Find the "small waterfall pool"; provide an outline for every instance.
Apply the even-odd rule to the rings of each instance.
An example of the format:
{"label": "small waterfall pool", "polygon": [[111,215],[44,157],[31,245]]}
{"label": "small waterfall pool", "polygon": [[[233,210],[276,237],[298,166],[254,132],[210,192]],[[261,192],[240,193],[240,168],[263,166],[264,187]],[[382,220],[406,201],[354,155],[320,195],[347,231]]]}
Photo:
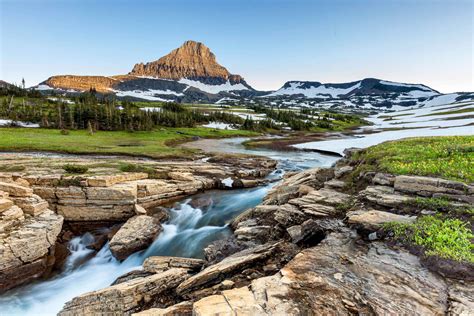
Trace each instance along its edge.
{"label": "small waterfall pool", "polygon": [[[201,193],[177,203],[170,210],[170,218],[163,226],[163,230],[158,237],[146,250],[135,253],[122,262],[117,261],[112,255],[107,244],[97,253],[85,246],[92,243],[94,237],[88,233],[71,240],[68,246],[71,252],[65,263],[63,271],[55,276],[48,280],[41,280],[12,290],[0,296],[0,315],[54,315],[59,312],[65,303],[75,297],[87,292],[100,289],[108,286],[120,276],[132,270],[141,269],[141,265],[147,257],[157,255],[189,257],[202,258],[204,248],[213,241],[224,238],[232,233],[228,226],[229,221],[242,212],[259,204],[267,192],[276,183],[271,183],[267,185],[255,188],[224,191],[216,190]],[[300,170],[316,166],[330,166],[337,158],[310,153],[311,157],[306,157],[309,153],[304,153],[305,157],[301,157],[299,152],[287,153],[280,155],[276,152],[271,155],[279,161],[279,168],[271,174],[269,178],[279,178],[287,170]]]}

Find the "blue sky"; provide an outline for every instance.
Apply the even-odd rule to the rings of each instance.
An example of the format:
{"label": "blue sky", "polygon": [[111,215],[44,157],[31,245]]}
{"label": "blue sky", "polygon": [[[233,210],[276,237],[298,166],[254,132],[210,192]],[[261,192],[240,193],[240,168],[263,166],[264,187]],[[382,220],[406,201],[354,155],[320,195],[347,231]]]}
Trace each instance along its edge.
{"label": "blue sky", "polygon": [[287,80],[305,80],[327,82],[345,82],[371,77],[404,82],[423,83],[443,92],[474,91],[474,79],[473,0],[444,1],[424,0],[335,0],[331,1],[279,0],[163,0],[159,1],[131,0],[100,0],[0,0],[1,22],[0,58],[1,62],[0,79],[19,83],[24,76],[28,86],[34,85],[52,75],[61,74],[105,75],[124,74],[131,70],[135,63],[156,60],[189,39],[203,42],[216,54],[218,61],[232,72],[242,75],[256,89],[268,90],[280,88]]}

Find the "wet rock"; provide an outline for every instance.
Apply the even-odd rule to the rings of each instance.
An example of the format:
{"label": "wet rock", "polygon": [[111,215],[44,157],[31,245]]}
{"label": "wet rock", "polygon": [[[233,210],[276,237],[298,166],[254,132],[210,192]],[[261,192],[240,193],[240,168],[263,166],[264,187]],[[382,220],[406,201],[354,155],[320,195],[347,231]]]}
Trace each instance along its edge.
{"label": "wet rock", "polygon": [[147,271],[141,270],[133,270],[118,277],[111,285],[111,286],[127,282],[135,279],[147,277],[153,274],[153,273]]}
{"label": "wet rock", "polygon": [[158,220],[160,222],[164,222],[168,220],[169,218],[169,212],[166,208],[157,206],[159,207],[150,208],[147,212],[147,215],[152,216]]}
{"label": "wet rock", "polygon": [[259,262],[265,262],[274,254],[279,253],[279,258],[272,258],[278,262],[285,261],[289,255],[290,259],[294,254],[295,248],[283,242],[277,242],[279,243],[267,244],[258,246],[236,253],[213,265],[209,266],[197,274],[191,277],[178,286],[177,291],[178,294],[183,295],[199,288],[203,288],[214,285],[231,276],[239,273],[250,267],[254,267]]}
{"label": "wet rock", "polygon": [[207,261],[211,264],[221,261],[225,258],[229,256],[242,250],[243,248],[242,243],[238,242],[235,236],[232,235],[227,238],[222,240],[217,240],[213,242],[204,249],[204,253],[206,261]]}
{"label": "wet rock", "polygon": [[213,204],[213,199],[210,197],[199,197],[201,198],[192,199],[189,204],[194,208],[205,209]]}
{"label": "wet rock", "polygon": [[162,273],[140,278],[133,279],[129,281],[108,287],[104,289],[83,294],[66,303],[64,307],[58,314],[62,316],[77,315],[129,315],[142,309],[148,304],[152,304],[155,302],[162,304],[169,304],[173,302],[169,297],[172,290],[189,276],[186,269],[179,269],[173,268]]}
{"label": "wet rock", "polygon": [[128,220],[118,231],[111,240],[109,245],[112,253],[118,260],[124,260],[131,254],[135,252],[146,248],[150,245],[161,230],[161,226],[157,220],[153,217],[144,215],[138,215]]}
{"label": "wet rock", "polygon": [[151,273],[159,273],[163,272],[172,268],[181,268],[188,269],[188,271],[199,271],[205,262],[204,260],[191,258],[174,257],[164,256],[153,256],[148,258],[144,261],[143,266],[144,270]]}

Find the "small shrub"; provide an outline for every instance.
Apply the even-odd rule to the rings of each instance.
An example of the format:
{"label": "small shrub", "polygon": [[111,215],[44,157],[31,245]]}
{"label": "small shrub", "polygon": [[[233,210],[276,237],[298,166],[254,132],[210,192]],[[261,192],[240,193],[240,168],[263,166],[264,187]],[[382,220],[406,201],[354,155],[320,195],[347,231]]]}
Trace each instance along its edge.
{"label": "small shrub", "polygon": [[443,258],[474,263],[474,245],[472,242],[474,235],[471,230],[468,223],[458,219],[447,218],[443,218],[439,216],[422,216],[415,223],[411,224],[390,223],[385,225],[384,229],[393,232],[396,239],[402,242],[423,247],[427,256],[438,256]]}
{"label": "small shrub", "polygon": [[88,171],[88,167],[79,165],[67,164],[68,165],[64,165],[63,168],[67,173],[76,174],[82,174],[87,172]]}
{"label": "small shrub", "polygon": [[69,135],[69,130],[63,129],[60,131],[61,135]]}
{"label": "small shrub", "polygon": [[18,172],[23,171],[25,170],[25,166],[17,165],[11,165],[13,166],[7,165],[0,165],[0,171],[7,172]]}
{"label": "small shrub", "polygon": [[449,200],[445,198],[426,198],[416,197],[416,199],[411,202],[412,205],[418,208],[423,209],[427,209],[435,211],[445,211],[449,209],[451,204]]}
{"label": "small shrub", "polygon": [[119,170],[123,172],[140,172],[147,173],[149,178],[152,179],[156,179],[163,178],[154,168],[147,166],[140,165],[134,164],[128,163],[130,164],[124,164],[119,167]]}
{"label": "small shrub", "polygon": [[77,186],[81,186],[81,178],[69,178],[65,179],[60,179],[58,183],[58,186],[62,187]]}

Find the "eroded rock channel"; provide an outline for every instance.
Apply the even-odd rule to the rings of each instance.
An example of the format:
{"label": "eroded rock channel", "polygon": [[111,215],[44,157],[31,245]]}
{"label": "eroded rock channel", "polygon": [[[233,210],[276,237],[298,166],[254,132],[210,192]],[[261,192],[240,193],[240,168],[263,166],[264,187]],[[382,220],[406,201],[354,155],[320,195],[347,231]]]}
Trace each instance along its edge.
{"label": "eroded rock channel", "polygon": [[[453,265],[433,264],[417,253],[386,241],[385,222],[411,223],[426,210],[415,207],[409,202],[422,198],[443,196],[457,207],[473,207],[474,187],[463,183],[428,177],[402,176],[372,172],[354,173],[349,150],[345,157],[329,168],[318,167],[298,172],[287,172],[278,184],[273,185],[271,174],[276,167],[276,161],[264,158],[242,159],[217,158],[198,162],[154,164],[154,168],[163,176],[159,179],[147,179],[146,174],[130,173],[123,175],[92,175],[73,185],[63,186],[65,176],[41,178],[18,175],[5,176],[0,185],[4,214],[23,212],[5,231],[4,248],[12,250],[12,256],[2,256],[2,278],[7,272],[16,283],[3,285],[7,289],[45,273],[57,259],[55,244],[74,232],[105,221],[114,221],[121,224],[94,235],[88,245],[89,233],[69,241],[86,254],[76,268],[42,283],[9,291],[0,302],[15,312],[31,312],[40,306],[31,291],[59,289],[72,294],[56,304],[60,315],[129,314],[146,315],[277,315],[348,314],[468,314],[474,310],[472,284],[474,277],[472,265]],[[26,227],[31,230],[41,225],[46,242],[39,255],[22,258],[22,254],[31,251],[25,238],[22,252],[13,253],[15,236],[31,236],[20,232]],[[37,260],[43,260],[42,270],[32,275],[15,274]],[[170,202],[202,190],[227,189],[233,186],[239,189],[204,192],[168,208]],[[92,279],[82,276],[91,273],[102,281],[90,286],[83,286]],[[65,264],[69,264],[78,251],[72,251]],[[100,250],[90,259],[93,246]],[[69,291],[79,284],[81,291]],[[48,217],[47,226],[41,217]]]}

